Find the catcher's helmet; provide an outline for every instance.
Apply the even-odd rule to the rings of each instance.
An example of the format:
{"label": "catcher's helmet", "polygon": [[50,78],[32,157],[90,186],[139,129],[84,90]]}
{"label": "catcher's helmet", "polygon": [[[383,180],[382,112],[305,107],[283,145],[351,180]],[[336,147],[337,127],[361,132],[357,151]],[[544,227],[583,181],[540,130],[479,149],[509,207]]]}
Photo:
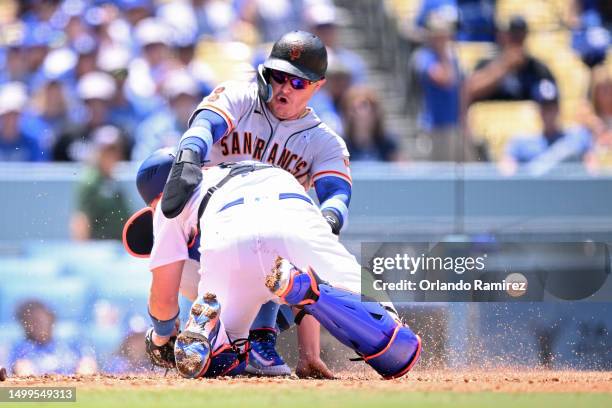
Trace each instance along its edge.
{"label": "catcher's helmet", "polygon": [[271,87],[268,82],[269,77],[266,70],[271,69],[280,71],[315,82],[324,78],[327,68],[327,52],[325,46],[319,37],[309,32],[296,30],[286,33],[274,44],[270,55],[263,64],[258,67],[258,82],[260,95],[264,101],[269,102],[272,96]]}
{"label": "catcher's helmet", "polygon": [[[151,205],[153,201],[162,194],[166,182],[170,173],[173,162],[175,157],[172,148],[163,148],[156,151],[152,154],[142,163],[137,172],[136,181],[138,191],[147,206]],[[153,210],[151,207],[145,207],[132,215],[125,223],[123,231],[123,244],[127,251],[133,256],[141,258],[145,258],[150,255],[153,245]]]}
{"label": "catcher's helmet", "polygon": [[170,172],[174,158],[174,149],[170,148],[163,148],[156,151],[147,158],[141,165],[138,170],[136,178],[137,190],[147,206],[162,193]]}

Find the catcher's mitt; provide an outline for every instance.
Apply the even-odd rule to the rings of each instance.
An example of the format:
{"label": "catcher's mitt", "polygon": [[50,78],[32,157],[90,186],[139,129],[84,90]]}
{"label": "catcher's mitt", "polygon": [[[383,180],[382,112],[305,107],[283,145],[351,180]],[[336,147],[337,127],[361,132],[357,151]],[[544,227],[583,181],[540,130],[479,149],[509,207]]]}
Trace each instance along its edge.
{"label": "catcher's mitt", "polygon": [[159,346],[155,345],[152,340],[153,328],[152,326],[147,332],[145,336],[145,344],[146,352],[152,363],[156,366],[169,369],[175,368],[175,363],[174,346],[177,336],[172,336],[166,344]]}

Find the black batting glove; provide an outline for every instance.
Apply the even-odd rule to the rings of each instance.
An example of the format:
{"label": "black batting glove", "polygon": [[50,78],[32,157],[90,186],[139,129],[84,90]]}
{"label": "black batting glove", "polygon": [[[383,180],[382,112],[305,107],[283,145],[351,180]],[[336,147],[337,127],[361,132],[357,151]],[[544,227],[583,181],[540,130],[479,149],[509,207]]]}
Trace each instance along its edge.
{"label": "black batting glove", "polygon": [[202,171],[201,167],[200,154],[190,149],[181,149],[178,153],[176,158],[172,166],[170,174],[163,191],[161,203],[161,208],[164,215],[168,218],[174,218],[180,214],[191,197],[194,190],[200,183],[202,179]]}
{"label": "black batting glove", "polygon": [[322,214],[325,219],[330,226],[333,234],[338,235],[339,235],[341,227],[341,225],[340,220],[338,216],[334,211],[326,209],[322,211]]}

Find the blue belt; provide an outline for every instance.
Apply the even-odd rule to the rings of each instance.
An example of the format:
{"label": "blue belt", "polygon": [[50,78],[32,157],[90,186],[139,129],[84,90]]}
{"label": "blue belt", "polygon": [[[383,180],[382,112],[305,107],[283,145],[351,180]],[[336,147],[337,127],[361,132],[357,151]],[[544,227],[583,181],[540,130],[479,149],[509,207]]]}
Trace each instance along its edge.
{"label": "blue belt", "polygon": [[[299,199],[307,202],[312,205],[313,204],[312,200],[308,197],[297,193],[280,193],[278,197],[279,200],[288,199]],[[238,205],[244,204],[245,201],[244,198],[239,198],[224,205],[218,212],[221,212],[231,207]]]}

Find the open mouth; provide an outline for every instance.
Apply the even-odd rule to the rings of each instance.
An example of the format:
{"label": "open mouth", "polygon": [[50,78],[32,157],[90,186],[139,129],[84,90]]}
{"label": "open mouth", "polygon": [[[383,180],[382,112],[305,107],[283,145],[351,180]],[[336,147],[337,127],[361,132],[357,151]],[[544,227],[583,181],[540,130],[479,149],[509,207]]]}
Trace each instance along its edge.
{"label": "open mouth", "polygon": [[287,98],[283,96],[280,96],[276,99],[282,104],[288,104],[288,102],[289,102]]}

